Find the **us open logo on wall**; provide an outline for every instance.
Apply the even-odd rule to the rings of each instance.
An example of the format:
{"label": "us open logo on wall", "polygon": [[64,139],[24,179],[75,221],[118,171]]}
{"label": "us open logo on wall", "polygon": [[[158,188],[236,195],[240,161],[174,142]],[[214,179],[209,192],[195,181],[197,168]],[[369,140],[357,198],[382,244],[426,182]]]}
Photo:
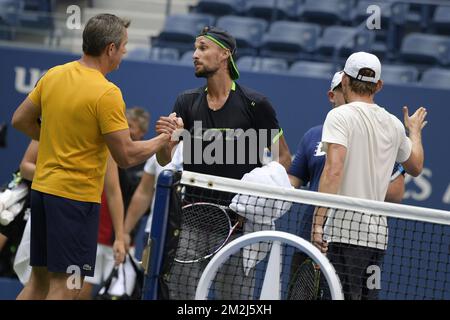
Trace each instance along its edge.
{"label": "us open logo on wall", "polygon": [[28,70],[24,67],[17,66],[14,68],[15,72],[15,90],[20,93],[24,94],[28,94],[35,86],[38,81],[48,70],[41,70],[37,68],[29,68]]}

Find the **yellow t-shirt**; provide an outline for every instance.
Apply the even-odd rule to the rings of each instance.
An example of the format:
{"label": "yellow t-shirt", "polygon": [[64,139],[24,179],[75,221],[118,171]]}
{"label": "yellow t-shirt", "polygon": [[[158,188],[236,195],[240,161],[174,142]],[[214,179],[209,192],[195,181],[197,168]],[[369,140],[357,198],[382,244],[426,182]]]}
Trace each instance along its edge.
{"label": "yellow t-shirt", "polygon": [[29,96],[33,103],[41,109],[41,126],[38,157],[32,186],[34,190],[79,201],[94,202],[100,203],[103,186],[108,151],[102,135],[129,128],[125,114],[125,105],[119,88],[105,78],[101,72],[74,61],[51,69],[41,78]]}

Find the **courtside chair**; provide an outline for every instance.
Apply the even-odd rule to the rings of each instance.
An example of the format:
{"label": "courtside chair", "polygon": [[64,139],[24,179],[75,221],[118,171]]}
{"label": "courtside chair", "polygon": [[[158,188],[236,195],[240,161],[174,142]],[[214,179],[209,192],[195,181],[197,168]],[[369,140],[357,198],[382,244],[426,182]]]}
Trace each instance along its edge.
{"label": "courtside chair", "polygon": [[257,55],[263,35],[266,31],[268,24],[265,20],[258,18],[234,16],[225,16],[218,19],[216,25],[221,28],[228,31],[236,39],[237,45],[237,56],[252,55]]}
{"label": "courtside chair", "polygon": [[264,35],[260,52],[261,56],[273,57],[286,59],[291,62],[304,58],[310,57],[316,48],[317,41],[320,35],[321,28],[318,24],[284,21],[278,21],[271,24],[269,32]]}
{"label": "courtside chair", "polygon": [[159,35],[151,38],[151,45],[154,47],[163,47],[174,48],[183,53],[192,49],[197,36],[205,26],[213,25],[215,19],[213,15],[199,14],[192,14],[178,14],[167,17],[163,28]]}
{"label": "courtside chair", "polygon": [[400,60],[404,62],[409,62],[421,64],[431,64],[449,65],[450,61],[450,36],[445,36],[433,35],[417,33],[410,33],[403,40],[400,52]]}
{"label": "courtside chair", "polygon": [[381,78],[385,83],[392,84],[403,84],[414,83],[418,81],[419,72],[417,68],[413,66],[401,65],[391,65],[383,64],[382,69]]}

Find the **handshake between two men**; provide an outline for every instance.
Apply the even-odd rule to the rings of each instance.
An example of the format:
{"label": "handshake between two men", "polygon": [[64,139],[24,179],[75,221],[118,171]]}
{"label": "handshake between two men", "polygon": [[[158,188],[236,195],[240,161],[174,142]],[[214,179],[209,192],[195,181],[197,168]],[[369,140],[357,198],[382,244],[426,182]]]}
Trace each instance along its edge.
{"label": "handshake between two men", "polygon": [[162,116],[156,123],[155,129],[158,135],[167,135],[168,143],[157,152],[157,160],[160,165],[163,166],[167,165],[171,160],[172,156],[171,156],[173,148],[176,146],[179,141],[178,136],[179,138],[179,132],[184,129],[184,124],[182,118],[178,117],[174,111],[168,116]]}

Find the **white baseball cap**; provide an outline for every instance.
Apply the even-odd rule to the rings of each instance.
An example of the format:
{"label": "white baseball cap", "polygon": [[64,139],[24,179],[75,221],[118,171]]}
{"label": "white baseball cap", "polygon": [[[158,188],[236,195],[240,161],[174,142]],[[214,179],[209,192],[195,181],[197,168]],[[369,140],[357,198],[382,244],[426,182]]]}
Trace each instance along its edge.
{"label": "white baseball cap", "polygon": [[344,73],[343,71],[339,71],[335,73],[331,82],[330,90],[332,91],[338,86],[341,84],[342,78]]}
{"label": "white baseball cap", "polygon": [[[349,56],[346,62],[344,69],[345,74],[355,79],[365,82],[369,82],[376,83],[380,80],[381,72],[381,65],[380,61],[377,56],[366,52],[356,52]],[[369,69],[374,71],[375,75],[376,76],[372,77],[364,76],[360,74],[361,69]]]}

